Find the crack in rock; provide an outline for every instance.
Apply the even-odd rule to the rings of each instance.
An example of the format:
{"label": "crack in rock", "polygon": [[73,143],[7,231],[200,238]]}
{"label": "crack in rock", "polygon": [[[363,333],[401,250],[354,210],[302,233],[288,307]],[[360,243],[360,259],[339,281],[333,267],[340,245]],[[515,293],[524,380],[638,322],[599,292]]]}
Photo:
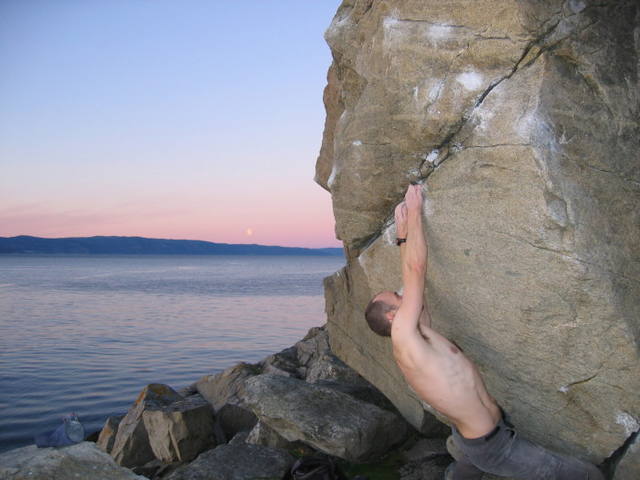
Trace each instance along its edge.
{"label": "crack in rock", "polygon": [[624,442],[605,459],[601,465],[603,472],[604,470],[605,477],[609,480],[613,478],[619,464],[625,456],[631,445],[635,443],[640,433],[640,429],[629,435]]}

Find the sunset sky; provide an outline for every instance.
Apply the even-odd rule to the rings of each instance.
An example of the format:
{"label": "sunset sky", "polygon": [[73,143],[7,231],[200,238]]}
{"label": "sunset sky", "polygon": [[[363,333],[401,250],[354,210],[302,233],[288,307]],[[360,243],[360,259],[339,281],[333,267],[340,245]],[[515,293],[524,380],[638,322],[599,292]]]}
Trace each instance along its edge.
{"label": "sunset sky", "polygon": [[118,235],[207,240],[216,242],[315,247],[336,246],[330,195],[313,181],[315,161],[320,147],[325,115],[321,97],[332,56],[322,36],[341,1],[335,0],[95,0],[1,0],[0,9],[0,236],[31,235],[48,237]]}

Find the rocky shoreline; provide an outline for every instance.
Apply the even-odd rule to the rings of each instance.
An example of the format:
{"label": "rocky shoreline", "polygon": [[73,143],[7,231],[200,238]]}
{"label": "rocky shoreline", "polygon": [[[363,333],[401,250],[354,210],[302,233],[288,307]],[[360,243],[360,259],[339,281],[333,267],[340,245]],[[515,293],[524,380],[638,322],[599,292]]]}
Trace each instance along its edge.
{"label": "rocky shoreline", "polygon": [[144,479],[193,480],[197,479],[242,480],[284,477],[298,457],[319,452],[333,457],[347,476],[364,475],[372,479],[381,478],[409,480],[442,478],[444,470],[451,460],[444,447],[448,428],[436,420],[420,433],[414,429],[383,394],[332,353],[326,327],[313,327],[305,337],[294,345],[255,364],[240,363],[214,375],[205,376],[186,388],[176,392],[168,385],[150,384],[144,388],[124,417],[108,417],[102,430],[87,441],[69,447],[37,449],[34,445],[0,454],[0,480],[28,478],[57,479]]}

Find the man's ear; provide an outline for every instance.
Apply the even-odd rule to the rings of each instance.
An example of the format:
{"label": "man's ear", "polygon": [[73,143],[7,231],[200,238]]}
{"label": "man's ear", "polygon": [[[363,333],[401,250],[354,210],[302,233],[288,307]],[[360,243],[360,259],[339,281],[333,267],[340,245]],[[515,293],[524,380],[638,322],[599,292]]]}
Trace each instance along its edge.
{"label": "man's ear", "polygon": [[393,309],[385,313],[385,316],[390,323],[392,323],[394,319],[395,315],[397,311],[396,309]]}

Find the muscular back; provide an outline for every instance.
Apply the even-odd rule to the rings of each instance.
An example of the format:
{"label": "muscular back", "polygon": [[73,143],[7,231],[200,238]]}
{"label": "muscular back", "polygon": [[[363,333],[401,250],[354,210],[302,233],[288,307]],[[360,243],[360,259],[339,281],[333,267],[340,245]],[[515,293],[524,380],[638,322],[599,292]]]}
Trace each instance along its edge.
{"label": "muscular back", "polygon": [[407,381],[420,398],[451,420],[463,436],[470,438],[483,436],[494,428],[501,415],[495,401],[487,391],[477,368],[458,347],[434,330],[420,323],[418,329],[392,336],[394,356]]}

